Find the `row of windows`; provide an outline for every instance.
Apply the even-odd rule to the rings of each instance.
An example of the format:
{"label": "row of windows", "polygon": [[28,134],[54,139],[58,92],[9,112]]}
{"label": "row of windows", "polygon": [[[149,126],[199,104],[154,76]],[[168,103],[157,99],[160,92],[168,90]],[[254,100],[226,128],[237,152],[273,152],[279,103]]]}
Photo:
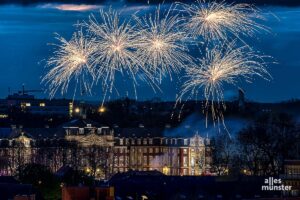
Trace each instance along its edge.
{"label": "row of windows", "polygon": [[[164,155],[160,156],[149,156],[143,155],[145,156],[132,157],[130,158],[131,162],[131,165],[153,165],[153,166],[157,165],[164,166],[162,165],[175,166],[180,166],[180,161],[178,157],[176,156],[168,156]],[[129,158],[126,156],[121,156],[117,157],[114,157],[114,164],[117,166],[127,166],[129,163]],[[182,164],[184,167],[188,167],[189,165],[189,163],[188,156],[183,156],[182,159]],[[192,165],[195,166],[195,164]]]}
{"label": "row of windows", "polygon": [[[124,138],[120,138],[119,141],[120,145],[143,145],[152,145],[153,143],[153,138],[148,138],[140,139],[142,138],[134,139]],[[160,144],[163,145],[176,145],[178,144],[178,140],[182,140],[181,139],[171,138],[161,138],[160,140]],[[189,139],[183,139],[183,145],[188,145],[189,143]]]}
{"label": "row of windows", "polygon": [[[180,148],[170,148],[152,147],[145,147],[141,148],[137,147],[139,148],[132,148],[129,150],[130,149],[124,148],[116,148],[116,153],[129,153],[130,150],[133,153],[135,152],[140,153],[173,153],[173,154],[180,153]],[[188,148],[183,148],[183,154],[188,154]],[[194,151],[194,149],[190,149],[192,150],[193,153]]]}

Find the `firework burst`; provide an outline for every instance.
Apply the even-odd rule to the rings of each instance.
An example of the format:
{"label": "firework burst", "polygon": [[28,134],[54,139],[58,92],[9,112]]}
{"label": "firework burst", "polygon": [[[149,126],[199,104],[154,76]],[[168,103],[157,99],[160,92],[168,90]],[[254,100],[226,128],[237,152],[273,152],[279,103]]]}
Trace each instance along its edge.
{"label": "firework burst", "polygon": [[236,48],[234,42],[228,45],[216,46],[212,50],[206,51],[205,57],[199,60],[199,64],[195,66],[186,69],[186,73],[185,78],[187,79],[183,86],[178,99],[180,102],[185,96],[192,97],[198,94],[199,91],[203,91],[206,102],[205,104],[205,108],[208,112],[210,109],[213,120],[223,117],[222,113],[217,112],[225,109],[224,98],[224,85],[230,85],[237,86],[238,82],[241,81],[252,82],[254,75],[268,80],[271,76],[266,69],[264,60],[267,56],[260,56],[247,46]]}
{"label": "firework burst", "polygon": [[140,31],[138,31],[139,39],[139,43],[138,47],[137,54],[145,67],[154,74],[154,77],[159,77],[160,82],[163,76],[169,75],[172,79],[172,73],[177,73],[187,65],[187,64],[192,63],[192,59],[188,53],[188,49],[185,43],[186,38],[187,39],[186,35],[183,31],[179,30],[182,25],[182,21],[177,14],[172,13],[173,9],[173,5],[162,13],[160,5],[156,10],[154,15],[147,15],[141,18],[135,17],[137,23]]}
{"label": "firework burst", "polygon": [[97,78],[101,82],[103,87],[111,91],[113,89],[115,80],[115,73],[119,71],[122,75],[126,73],[136,82],[136,75],[142,67],[135,52],[137,47],[137,33],[128,21],[120,21],[120,13],[116,12],[111,9],[106,12],[102,10],[100,12],[100,19],[99,21],[92,15],[87,23],[84,23],[91,35],[91,37],[95,38],[95,43],[97,47],[97,51],[95,53],[95,61],[98,65],[97,70]]}
{"label": "firework burst", "polygon": [[49,85],[50,95],[52,98],[58,90],[60,90],[62,94],[66,93],[68,89],[70,81],[73,80],[76,82],[76,87],[79,82],[82,92],[90,92],[93,80],[95,77],[95,66],[93,62],[93,54],[96,49],[93,39],[85,37],[82,31],[77,31],[79,32],[74,33],[70,41],[68,41],[64,38],[58,35],[56,38],[60,43],[59,45],[54,45],[58,48],[54,52],[54,56],[49,59],[47,63],[47,67],[52,67],[49,71],[45,76],[42,81]]}
{"label": "firework burst", "polygon": [[215,2],[207,2],[204,0],[197,0],[195,4],[188,5],[186,4],[182,4],[184,9],[188,14],[186,28],[187,32],[191,34],[194,37],[202,36],[206,41],[215,40],[226,40],[229,36],[233,36],[242,40],[241,36],[253,36],[257,32],[262,31],[268,31],[268,28],[257,22],[264,20],[263,16],[260,13],[256,8],[248,4],[228,4],[224,2],[219,3]]}

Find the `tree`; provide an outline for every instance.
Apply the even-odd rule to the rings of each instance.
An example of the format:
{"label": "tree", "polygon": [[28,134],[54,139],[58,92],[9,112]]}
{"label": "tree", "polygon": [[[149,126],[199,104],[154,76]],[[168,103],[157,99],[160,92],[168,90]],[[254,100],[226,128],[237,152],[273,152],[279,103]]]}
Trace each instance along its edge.
{"label": "tree", "polygon": [[25,183],[32,184],[36,186],[41,185],[45,185],[45,186],[53,184],[54,180],[55,182],[55,178],[54,176],[51,172],[49,168],[43,165],[37,164],[26,164],[18,167],[18,172],[17,176],[19,180],[23,183]]}
{"label": "tree", "polygon": [[212,138],[211,143],[212,163],[212,171],[218,175],[224,175],[229,173],[229,169],[232,165],[231,161],[234,154],[234,143],[233,141],[228,135],[219,133],[221,134],[217,137]]}
{"label": "tree", "polygon": [[84,156],[86,157],[88,166],[87,171],[91,176],[99,178],[107,178],[109,169],[108,163],[109,165],[109,151],[108,147],[105,147],[97,145],[90,145],[92,146],[85,147],[84,150]]}
{"label": "tree", "polygon": [[283,169],[284,160],[289,159],[295,159],[297,155],[297,152],[295,152],[296,146],[299,145],[299,130],[297,130],[296,125],[291,116],[284,114],[269,114],[261,117],[252,125],[241,131],[238,136],[239,148],[239,157],[244,166],[244,168],[249,170],[251,174],[256,175],[277,175],[281,173]]}

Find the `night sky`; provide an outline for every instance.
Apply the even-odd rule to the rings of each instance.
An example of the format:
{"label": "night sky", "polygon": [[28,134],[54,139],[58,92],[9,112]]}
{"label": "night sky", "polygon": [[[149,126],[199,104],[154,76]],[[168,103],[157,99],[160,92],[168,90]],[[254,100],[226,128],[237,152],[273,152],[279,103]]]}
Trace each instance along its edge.
{"label": "night sky", "polygon": [[[56,32],[69,39],[75,29],[73,24],[79,21],[86,20],[91,12],[97,13],[101,6],[91,7],[92,10],[78,11],[65,10],[67,7],[48,4],[47,5],[31,6],[24,7],[8,5],[0,6],[0,98],[6,98],[9,86],[13,92],[19,90],[24,83],[27,89],[40,89],[46,87],[40,83],[41,78],[45,73],[44,67],[45,61],[51,54],[53,49],[49,43],[53,43],[54,33]],[[263,7],[262,9],[267,19],[266,25],[272,28],[272,34],[262,33],[256,38],[249,41],[254,48],[268,55],[271,55],[278,64],[274,65],[270,64],[268,68],[274,79],[269,82],[257,79],[251,84],[240,84],[246,93],[247,99],[263,102],[276,102],[300,97],[300,52],[299,48],[300,42],[300,7]],[[163,92],[154,93],[147,85],[141,84],[138,89],[138,99],[143,100],[150,99],[154,97],[159,97],[164,100],[174,100],[180,84],[175,80],[171,82],[167,80],[163,80],[161,88]],[[124,7],[114,4],[114,8],[122,9],[122,12],[125,17],[142,8],[146,12],[153,9],[153,7],[147,6],[130,6]],[[121,80],[118,78],[119,91],[125,91],[130,90],[131,85],[126,77]],[[91,97],[77,97],[84,99],[96,100],[101,99],[101,89],[95,88],[94,93]],[[225,96],[228,100],[233,99],[236,95],[236,88],[232,87],[225,91]],[[65,97],[71,97],[73,93],[71,88],[70,92]],[[47,97],[47,93],[37,95],[40,97]],[[126,95],[126,91],[120,95],[122,96]],[[57,98],[63,97],[58,94]]]}

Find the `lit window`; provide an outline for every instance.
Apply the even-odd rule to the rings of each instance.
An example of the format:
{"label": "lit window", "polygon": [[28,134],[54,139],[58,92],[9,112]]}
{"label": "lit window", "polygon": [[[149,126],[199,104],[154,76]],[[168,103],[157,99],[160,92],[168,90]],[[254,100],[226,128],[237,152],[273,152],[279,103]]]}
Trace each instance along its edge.
{"label": "lit window", "polygon": [[120,139],[120,145],[123,145],[123,139]]}
{"label": "lit window", "polygon": [[184,156],[183,159],[183,165],[186,167],[188,164],[188,160],[186,156]]}
{"label": "lit window", "polygon": [[31,103],[25,103],[26,108],[27,107],[30,107],[31,105]]}
{"label": "lit window", "polygon": [[147,166],[148,162],[147,156],[143,156],[143,160],[145,166],[146,164]]}
{"label": "lit window", "polygon": [[184,139],[184,145],[188,145],[188,139]]}
{"label": "lit window", "polygon": [[0,114],[0,118],[5,119],[3,118],[8,118],[8,115],[4,114]]}
{"label": "lit window", "polygon": [[45,107],[47,105],[44,103],[40,103],[39,106],[41,107]]}
{"label": "lit window", "polygon": [[84,128],[79,128],[79,134],[84,134]]}
{"label": "lit window", "polygon": [[153,143],[153,139],[149,139],[149,144],[152,145]]}
{"label": "lit window", "polygon": [[146,145],[147,143],[147,139],[143,139],[143,145]]}
{"label": "lit window", "polygon": [[155,148],[155,152],[158,153],[159,153],[159,148],[157,148],[159,147]]}

